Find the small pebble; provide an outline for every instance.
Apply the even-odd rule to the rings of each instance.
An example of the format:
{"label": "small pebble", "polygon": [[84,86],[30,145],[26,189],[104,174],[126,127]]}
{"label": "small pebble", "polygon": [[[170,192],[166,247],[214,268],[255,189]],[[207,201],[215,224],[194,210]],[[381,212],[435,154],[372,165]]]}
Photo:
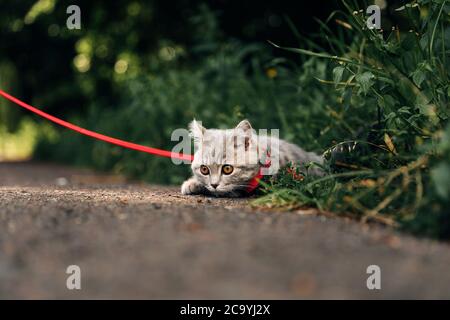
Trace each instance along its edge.
{"label": "small pebble", "polygon": [[68,182],[67,178],[63,177],[60,177],[56,179],[56,184],[59,186],[65,186],[69,183]]}

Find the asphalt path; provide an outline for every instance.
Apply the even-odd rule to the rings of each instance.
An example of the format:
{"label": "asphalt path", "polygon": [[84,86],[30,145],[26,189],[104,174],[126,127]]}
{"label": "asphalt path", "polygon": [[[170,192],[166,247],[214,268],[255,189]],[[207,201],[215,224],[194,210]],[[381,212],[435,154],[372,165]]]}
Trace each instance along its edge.
{"label": "asphalt path", "polygon": [[[450,298],[450,244],[411,237],[386,227],[364,224],[345,218],[319,214],[313,209],[288,212],[264,211],[251,208],[249,199],[219,199],[200,196],[182,196],[178,187],[167,187],[129,182],[120,177],[95,174],[88,171],[47,164],[23,163],[0,163],[0,298],[41,299],[107,299],[299,299],[326,298],[389,299]],[[367,268],[371,265],[379,266],[381,275],[381,289],[368,290],[367,285]],[[67,273],[67,268],[74,265],[79,267],[81,289],[67,289],[67,279],[75,273]]]}

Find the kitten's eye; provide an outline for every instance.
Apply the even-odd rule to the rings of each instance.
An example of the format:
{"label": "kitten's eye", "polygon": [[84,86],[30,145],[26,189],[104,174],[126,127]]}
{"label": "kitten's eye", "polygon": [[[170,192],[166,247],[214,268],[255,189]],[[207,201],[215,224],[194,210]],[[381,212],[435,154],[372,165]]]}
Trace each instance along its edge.
{"label": "kitten's eye", "polygon": [[229,165],[224,165],[222,168],[222,170],[223,174],[228,175],[232,173],[233,171],[233,166]]}
{"label": "kitten's eye", "polygon": [[204,175],[208,175],[209,173],[209,168],[207,166],[203,165],[201,165],[200,168],[200,172]]}

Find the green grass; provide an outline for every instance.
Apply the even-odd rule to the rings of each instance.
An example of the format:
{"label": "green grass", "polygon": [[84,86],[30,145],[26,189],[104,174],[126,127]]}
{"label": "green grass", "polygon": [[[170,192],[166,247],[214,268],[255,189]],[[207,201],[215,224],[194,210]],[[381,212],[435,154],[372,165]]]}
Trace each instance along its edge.
{"label": "green grass", "polygon": [[288,48],[283,49],[328,61],[329,65],[334,65],[331,78],[318,80],[340,94],[340,103],[334,106],[337,122],[348,130],[348,135],[339,137],[336,144],[327,150],[329,176],[318,179],[309,176],[299,182],[287,171],[278,179],[267,185],[267,195],[255,201],[256,205],[297,207],[314,205],[321,209],[346,214],[350,213],[365,220],[374,220],[404,228],[415,233],[442,238],[450,238],[450,214],[448,210],[450,202],[450,128],[448,124],[450,92],[449,40],[450,36],[449,17],[450,8],[449,1],[415,1],[401,8],[409,24],[408,30],[393,29],[389,31],[368,30],[365,26],[366,17],[358,8],[345,3],[348,13],[337,12],[334,16],[345,22],[346,31],[354,40],[348,46],[328,30],[324,30],[335,48],[334,52],[316,52],[304,49]]}

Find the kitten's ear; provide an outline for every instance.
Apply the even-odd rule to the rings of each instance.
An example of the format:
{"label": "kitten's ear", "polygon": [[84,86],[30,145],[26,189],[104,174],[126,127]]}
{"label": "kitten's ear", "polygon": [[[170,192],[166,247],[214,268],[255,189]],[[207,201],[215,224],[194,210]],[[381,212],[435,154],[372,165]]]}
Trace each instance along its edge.
{"label": "kitten's ear", "polygon": [[249,121],[245,119],[246,120],[242,120],[235,128],[236,130],[240,130],[246,134],[251,135],[252,131],[252,127]]}
{"label": "kitten's ear", "polygon": [[194,119],[189,125],[190,134],[196,143],[197,142],[201,141],[202,138],[204,133],[207,130],[201,124],[201,122],[199,122]]}
{"label": "kitten's ear", "polygon": [[236,131],[240,133],[235,137],[235,146],[239,145],[238,144],[237,140],[240,136],[244,138],[244,145],[245,151],[249,150],[249,147],[251,143],[253,130],[251,125],[249,121],[247,120],[242,120],[235,128]]}

